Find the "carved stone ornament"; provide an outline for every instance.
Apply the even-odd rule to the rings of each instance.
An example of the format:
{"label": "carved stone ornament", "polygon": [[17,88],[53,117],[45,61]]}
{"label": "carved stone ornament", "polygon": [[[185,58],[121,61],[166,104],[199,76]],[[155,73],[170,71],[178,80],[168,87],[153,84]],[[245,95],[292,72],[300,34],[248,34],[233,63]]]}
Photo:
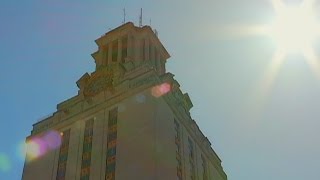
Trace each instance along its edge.
{"label": "carved stone ornament", "polygon": [[102,91],[107,90],[113,91],[113,74],[112,70],[108,69],[100,69],[92,74],[86,85],[84,89],[84,96],[89,97],[95,96],[96,95]]}

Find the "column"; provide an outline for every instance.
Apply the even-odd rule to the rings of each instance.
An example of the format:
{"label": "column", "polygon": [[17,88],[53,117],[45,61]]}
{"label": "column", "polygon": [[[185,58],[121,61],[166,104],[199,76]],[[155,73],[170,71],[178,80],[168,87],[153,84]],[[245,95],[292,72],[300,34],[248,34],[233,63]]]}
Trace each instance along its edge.
{"label": "column", "polygon": [[149,61],[150,60],[149,53],[149,41],[150,40],[146,39],[145,40],[144,46],[145,45],[144,47],[145,51],[144,49],[145,57],[144,61]]}
{"label": "column", "polygon": [[156,62],[156,68],[157,72],[160,72],[161,68],[161,62],[160,57],[160,53],[158,52],[155,62]]}
{"label": "column", "polygon": [[160,55],[160,61],[159,59],[160,65],[160,73],[163,74],[165,73],[165,64],[166,60]]}
{"label": "column", "polygon": [[109,50],[108,45],[110,44],[106,44],[102,49],[103,51],[101,59],[102,62],[99,64],[104,66],[107,65],[108,65],[108,58]]}
{"label": "column", "polygon": [[112,62],[112,43],[109,43],[108,46],[108,56],[107,61],[108,63],[106,64],[111,64]]}
{"label": "column", "polygon": [[151,52],[150,57],[151,63],[154,68],[155,66],[155,46],[153,46],[153,45],[150,41],[150,45],[149,48],[151,48],[151,51],[148,52]]}
{"label": "column", "polygon": [[128,34],[127,50],[127,55],[128,59],[131,59],[132,61],[133,56],[133,52],[132,54],[133,50],[133,45],[134,41],[131,35],[132,34]]}
{"label": "column", "polygon": [[116,41],[118,41],[118,51],[117,62],[120,63],[121,62],[122,52],[122,38],[120,38]]}
{"label": "column", "polygon": [[134,60],[137,61],[141,61],[140,50],[141,52],[141,46],[142,46],[140,42],[140,39],[139,38],[135,38],[133,52],[134,50]]}

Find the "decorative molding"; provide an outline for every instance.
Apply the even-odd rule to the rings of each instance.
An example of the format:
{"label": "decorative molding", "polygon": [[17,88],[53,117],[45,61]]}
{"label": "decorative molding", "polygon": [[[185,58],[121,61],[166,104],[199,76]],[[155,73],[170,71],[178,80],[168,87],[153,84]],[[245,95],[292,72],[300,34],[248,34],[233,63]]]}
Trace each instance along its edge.
{"label": "decorative molding", "polygon": [[[145,89],[154,85],[155,84],[160,82],[159,78],[152,72],[154,71],[150,71],[142,74],[135,78],[130,80],[128,79],[120,81],[123,83],[116,86],[112,86],[114,92],[110,94],[103,100],[99,101],[95,100],[99,95],[100,93],[90,96],[76,96],[58,105],[57,111],[52,116],[41,121],[33,125],[32,135],[39,133],[59,124],[64,121],[68,119],[83,113],[95,107],[100,106],[104,106],[104,104],[113,104],[118,102],[130,96],[140,90]],[[102,89],[103,92],[107,89]],[[79,109],[80,105],[83,108]],[[120,88],[121,85],[124,88]]]}
{"label": "decorative molding", "polygon": [[109,70],[108,68],[102,68],[98,70],[91,74],[91,76],[88,80],[84,87],[83,93],[85,97],[91,97],[96,95],[102,91],[107,90],[113,91],[114,89],[113,82],[114,74],[112,70],[113,69]]}
{"label": "decorative molding", "polygon": [[174,79],[174,75],[171,73],[167,73],[161,76],[162,81],[167,82],[169,82],[171,85],[171,90],[169,94],[171,94],[171,99],[173,99],[173,100],[178,107],[182,107],[184,109],[185,113],[190,114],[190,110],[193,106],[193,105],[190,98],[188,94],[186,93],[183,94],[180,88],[180,84]]}

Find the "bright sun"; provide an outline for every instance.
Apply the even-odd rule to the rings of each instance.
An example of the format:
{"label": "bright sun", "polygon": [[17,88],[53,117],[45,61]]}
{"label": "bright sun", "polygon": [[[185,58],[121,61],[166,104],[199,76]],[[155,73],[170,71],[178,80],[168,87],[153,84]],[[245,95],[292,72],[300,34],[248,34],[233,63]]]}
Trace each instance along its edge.
{"label": "bright sun", "polygon": [[269,26],[268,30],[268,34],[273,38],[276,43],[277,49],[286,55],[292,53],[301,53],[307,56],[306,51],[311,48],[314,42],[320,35],[320,25],[316,20],[316,16],[313,10],[313,3],[309,0],[310,1],[305,0],[299,4],[294,4],[288,5],[284,3],[280,0],[273,0],[273,4],[275,9],[276,15],[274,22]]}
{"label": "bright sun", "polygon": [[319,20],[315,11],[315,0],[300,0],[300,2],[290,2],[283,0],[270,0],[275,10],[275,16],[273,20],[270,24],[258,25],[248,26],[250,25],[231,26],[222,30],[226,32],[230,32],[233,34],[243,36],[261,35],[271,37],[275,43],[276,49],[270,65],[267,69],[266,75],[266,79],[263,81],[265,85],[265,89],[269,89],[280,68],[288,58],[287,56],[293,54],[303,55],[307,63],[315,74],[320,78],[320,62],[314,49],[314,45],[320,37],[320,25]]}
{"label": "bright sun", "polygon": [[306,62],[315,75],[320,79],[320,62],[314,47],[315,42],[320,39],[320,24],[314,9],[315,0],[300,0],[300,3],[291,3],[284,0],[270,0],[275,10],[275,17],[272,23],[263,25],[251,26],[245,26],[237,28],[233,28],[234,32],[245,35],[265,35],[271,37],[275,43],[276,47],[276,50],[270,63],[265,72],[258,91],[258,97],[266,97],[266,95],[272,87],[274,81],[280,69],[286,60],[289,59],[288,55],[296,54],[303,55]]}
{"label": "bright sun", "polygon": [[315,12],[315,0],[300,0],[300,3],[296,1],[294,2],[286,0],[270,0],[275,10],[275,15],[273,20],[271,23],[260,25],[239,25],[226,27],[222,32],[229,32],[233,35],[240,36],[269,36],[275,43],[276,49],[273,56],[260,81],[261,84],[257,92],[257,99],[263,103],[264,97],[268,94],[279,71],[286,60],[291,59],[289,56],[293,55],[302,55],[305,61],[316,76],[320,79],[320,60],[314,48],[316,41],[320,39],[320,23],[316,13]]}

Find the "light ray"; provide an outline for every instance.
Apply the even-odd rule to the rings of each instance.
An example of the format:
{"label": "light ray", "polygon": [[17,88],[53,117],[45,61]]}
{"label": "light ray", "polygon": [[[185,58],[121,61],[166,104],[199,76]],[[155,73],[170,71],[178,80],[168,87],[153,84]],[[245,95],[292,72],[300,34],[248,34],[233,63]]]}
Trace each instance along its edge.
{"label": "light ray", "polygon": [[244,38],[252,36],[256,36],[267,35],[269,31],[270,31],[268,26],[266,25],[257,25],[239,24],[233,24],[229,25],[221,27],[212,27],[208,29],[210,29],[210,33],[213,33],[216,39],[217,38],[231,39],[238,38]]}
{"label": "light ray", "polygon": [[[265,85],[270,88],[275,78],[278,73],[279,70],[285,59],[285,53],[282,51],[277,51],[274,55],[270,64],[270,66],[266,72],[265,77]],[[267,88],[266,88],[264,89],[269,89]]]}
{"label": "light ray", "polygon": [[269,30],[268,26],[262,25],[233,25],[235,26],[231,26],[226,30],[229,32],[234,35],[239,37],[243,37],[251,35],[266,35]]}
{"label": "light ray", "polygon": [[285,60],[285,54],[284,52],[279,50],[275,53],[269,66],[265,73],[261,82],[262,83],[260,87],[259,94],[264,97],[265,96],[268,94],[273,85],[275,79],[281,67]]}
{"label": "light ray", "polygon": [[303,53],[305,57],[306,61],[313,72],[320,80],[320,64],[319,59],[316,54],[313,48],[309,47],[305,48],[307,49],[304,49]]}
{"label": "light ray", "polygon": [[[272,60],[262,77],[258,86],[258,88],[253,90],[252,97],[248,103],[250,103],[246,106],[251,109],[249,110],[251,119],[255,119],[256,120],[260,119],[263,111],[263,108],[267,102],[267,98],[272,88],[277,75],[281,67],[285,60],[285,53],[282,51],[277,51],[273,56]],[[257,121],[253,122],[251,122],[252,124],[257,123]]]}
{"label": "light ray", "polygon": [[271,0],[271,2],[276,13],[277,14],[281,13],[283,8],[285,7],[285,5],[282,0]]}
{"label": "light ray", "polygon": [[314,5],[316,1],[314,0],[305,0],[303,1],[302,2],[302,6],[303,6],[309,9],[309,10],[313,8],[313,4]]}
{"label": "light ray", "polygon": [[[276,44],[276,50],[270,63],[270,64],[265,71],[257,87],[252,94],[252,98],[250,98],[246,107],[250,108],[248,111],[251,119],[260,119],[275,81],[280,69],[286,60],[288,60],[287,56],[301,53],[315,75],[320,79],[320,63],[315,51],[312,47],[316,39],[320,37],[320,25],[316,17],[314,9],[315,0],[305,0],[298,4],[288,4],[281,0],[270,0],[275,12],[275,16],[274,20],[271,24],[247,26],[243,25],[231,26],[223,33],[228,33],[237,37],[264,35],[269,36]],[[254,121],[253,124],[258,122]]]}

